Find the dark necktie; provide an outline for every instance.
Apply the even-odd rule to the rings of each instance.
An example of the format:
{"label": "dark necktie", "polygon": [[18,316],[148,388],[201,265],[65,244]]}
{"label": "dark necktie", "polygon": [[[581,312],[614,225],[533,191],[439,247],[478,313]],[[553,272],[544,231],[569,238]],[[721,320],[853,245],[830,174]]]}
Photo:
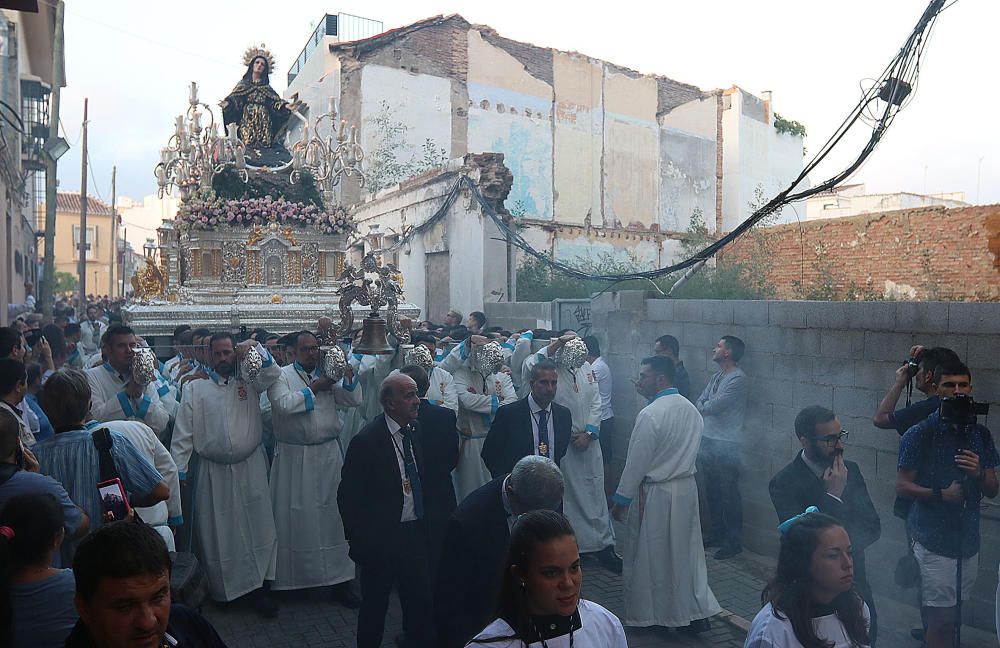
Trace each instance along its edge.
{"label": "dark necktie", "polygon": [[539,411],[538,422],[538,436],[539,442],[538,446],[539,454],[546,457],[550,455],[548,433],[548,411],[543,409]]}
{"label": "dark necktie", "polygon": [[412,491],[414,503],[414,512],[417,519],[423,519],[423,513],[422,490],[418,469],[414,459],[412,449],[411,430],[408,426],[400,429],[403,439],[403,451],[404,465],[406,476],[410,483]]}

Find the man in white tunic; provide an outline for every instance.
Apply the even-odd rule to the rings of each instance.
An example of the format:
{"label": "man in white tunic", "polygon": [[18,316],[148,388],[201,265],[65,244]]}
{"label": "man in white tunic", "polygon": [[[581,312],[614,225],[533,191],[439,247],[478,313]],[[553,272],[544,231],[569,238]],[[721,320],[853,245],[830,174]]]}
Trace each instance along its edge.
{"label": "man in white tunic", "polygon": [[709,629],[708,618],[722,609],[709,587],[699,519],[698,493],[694,477],[703,428],[703,420],[697,409],[672,386],[675,368],[670,358],[655,356],[642,361],[637,391],[651,401],[637,416],[629,444],[625,467],[614,500],[614,518],[624,522],[627,513],[627,535],[624,553],[624,625],[678,627],[690,632],[703,632]]}
{"label": "man in white tunic", "polygon": [[361,604],[348,585],[355,575],[336,499],[341,477],[343,454],[338,439],[341,428],[338,406],[355,408],[362,403],[362,390],[349,365],[342,380],[334,382],[324,375],[320,366],[320,346],[316,336],[305,330],[296,336],[296,362],[281,369],[281,377],[268,388],[276,445],[270,478],[270,486],[278,544],[274,590],[288,590],[336,585],[335,598],[347,607],[356,608]]}
{"label": "man in white tunic", "polygon": [[614,539],[604,487],[603,457],[599,441],[602,408],[598,382],[590,364],[586,362],[587,346],[572,331],[552,341],[547,347],[526,359],[524,366],[529,375],[535,364],[546,358],[554,359],[558,367],[558,386],[554,401],[570,410],[572,415],[571,443],[560,464],[566,481],[564,512],[575,530],[580,554],[593,553],[606,569],[621,574],[622,562],[614,550]]}
{"label": "man in white tunic", "polygon": [[131,328],[119,324],[108,328],[101,348],[106,361],[102,364],[85,371],[92,391],[91,416],[98,421],[126,420],[138,420],[148,425],[161,440],[165,438],[170,415],[161,401],[155,381],[145,385],[139,385],[132,379],[131,364],[138,341]]}
{"label": "man in white tunic", "polygon": [[460,447],[458,463],[454,473],[457,502],[461,502],[468,494],[490,481],[492,477],[481,457],[482,450],[493,419],[499,407],[517,399],[510,377],[499,370],[502,357],[497,343],[492,343],[495,348],[491,362],[484,364],[474,362],[459,365],[453,374],[455,387],[458,393],[459,406],[457,423],[460,434]]}
{"label": "man in white tunic", "polygon": [[[280,369],[266,350],[252,339],[235,346],[231,334],[219,333],[212,336],[210,347],[213,366],[208,379],[196,379],[186,385],[176,423],[171,449],[183,486],[192,452],[197,452],[199,459],[193,494],[194,509],[191,513],[199,556],[208,574],[210,595],[217,601],[226,602],[252,592],[251,603],[257,612],[265,616],[277,614],[277,606],[263,591],[262,585],[275,577],[276,535],[268,482],[267,461],[262,444],[262,426],[258,395],[280,378]],[[248,380],[246,357],[252,345],[264,360],[255,381]],[[237,361],[244,364],[241,377],[234,375]]]}
{"label": "man in white tunic", "polygon": [[86,319],[80,323],[81,329],[81,338],[79,343],[82,348],[82,355],[88,357],[92,356],[98,351],[101,346],[101,339],[108,327],[100,319],[100,308],[95,305],[91,305],[86,308]]}

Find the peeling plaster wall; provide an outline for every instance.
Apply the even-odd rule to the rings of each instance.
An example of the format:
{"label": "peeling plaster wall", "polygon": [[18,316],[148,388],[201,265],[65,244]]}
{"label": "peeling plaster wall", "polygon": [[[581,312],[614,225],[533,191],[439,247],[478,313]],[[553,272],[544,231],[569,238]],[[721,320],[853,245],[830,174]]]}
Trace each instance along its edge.
{"label": "peeling plaster wall", "polygon": [[553,138],[551,124],[553,94],[551,85],[531,76],[520,62],[504,50],[487,43],[478,31],[470,30],[468,34],[468,76],[469,110],[468,149],[473,152],[500,152],[505,154],[505,163],[514,175],[514,183],[506,205],[512,213],[540,220],[552,220],[552,182]]}
{"label": "peeling plaster wall", "polygon": [[[483,214],[476,202],[466,195],[459,197],[445,217],[419,235],[415,236],[386,259],[396,264],[403,274],[405,299],[417,305],[426,316],[430,290],[445,292],[447,307],[441,312],[429,314],[440,322],[447,308],[456,308],[463,312],[481,310],[483,303],[507,295],[506,246],[492,221]],[[436,213],[462,172],[478,183],[484,171],[473,163],[465,167],[462,159],[450,160],[445,166],[412,179],[366,200],[357,206],[355,216],[360,232],[368,232],[370,225],[377,223],[387,236],[392,236],[408,227],[421,225]],[[429,272],[428,254],[445,253],[448,259],[446,267]],[[390,244],[394,241],[390,237],[385,243]]]}
{"label": "peeling plaster wall", "polygon": [[601,169],[603,161],[604,108],[603,103],[603,68],[593,60],[582,56],[557,52],[553,59],[556,106],[554,123],[555,151],[553,163],[555,210],[555,220],[562,223],[584,225],[588,218],[593,226],[604,225]]}
{"label": "peeling plaster wall", "polygon": [[361,94],[361,107],[364,118],[361,127],[361,144],[369,154],[376,149],[383,137],[371,120],[383,112],[383,101],[390,107],[392,121],[405,125],[404,146],[397,154],[397,162],[404,164],[422,156],[421,148],[429,138],[436,147],[449,151],[452,134],[451,115],[451,85],[447,79],[429,74],[413,73],[402,69],[370,64],[362,68]]}
{"label": "peeling plaster wall", "polygon": [[660,159],[659,182],[660,207],[658,224],[661,231],[682,232],[688,228],[692,215],[698,210],[710,231],[715,229],[715,209],[717,182],[715,169],[718,145],[716,138],[717,116],[716,97],[711,96],[683,104],[660,118]]}
{"label": "peeling plaster wall", "polygon": [[605,157],[604,172],[605,194],[605,222],[629,226],[650,228],[658,211],[658,172],[659,152],[658,129],[656,118],[658,96],[656,79],[646,77],[635,78],[606,68],[604,80],[605,116]]}
{"label": "peeling plaster wall", "polygon": [[[363,125],[362,139],[370,154],[374,136],[368,122],[387,100],[396,112],[395,118],[410,127],[406,137],[412,157],[429,136],[453,158],[480,152],[501,152],[515,180],[504,206],[526,226],[522,233],[539,249],[562,259],[605,252],[622,261],[635,254],[651,265],[678,260],[678,235],[689,228],[691,215],[699,210],[711,231],[721,220],[726,230],[739,222],[758,182],[769,192],[801,168],[801,139],[776,134],[770,104],[736,88],[712,93],[660,76],[644,75],[601,60],[506,39],[488,27],[472,25],[459,16],[431,18],[374,38],[334,47],[333,56],[340,58],[344,118]],[[347,180],[343,193],[345,201],[357,200],[363,193]],[[723,111],[718,104],[724,100],[733,107]]]}

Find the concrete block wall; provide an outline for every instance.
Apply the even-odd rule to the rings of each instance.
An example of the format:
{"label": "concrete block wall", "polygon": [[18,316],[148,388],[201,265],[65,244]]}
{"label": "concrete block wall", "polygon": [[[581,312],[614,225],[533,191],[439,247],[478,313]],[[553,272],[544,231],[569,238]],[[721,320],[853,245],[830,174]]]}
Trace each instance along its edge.
{"label": "concrete block wall", "polygon": [[[524,328],[538,328],[551,329],[553,320],[553,302],[500,302],[484,304],[483,311],[487,317],[487,326],[500,326],[510,330],[518,330]],[[469,313],[463,313],[467,317]]]}
{"label": "concrete block wall", "polygon": [[[974,394],[981,400],[1000,403],[1000,303],[892,302],[822,302],[651,300],[642,291],[601,294],[592,301],[592,324],[615,380],[614,405],[618,434],[616,456],[624,459],[630,429],[637,411],[646,403],[634,393],[630,380],[637,375],[639,361],[651,353],[654,338],[669,333],[681,340],[681,358],[692,377],[692,390],[698,394],[716,368],[711,359],[712,348],[721,335],[736,334],[748,344],[743,366],[754,384],[746,427],[745,470],[742,481],[745,520],[744,545],[757,552],[777,556],[777,521],[766,487],[772,475],[793,458],[800,447],[794,435],[793,420],[802,407],[817,404],[833,408],[850,437],[845,456],[858,463],[883,522],[882,538],[866,551],[873,585],[878,596],[889,596],[912,604],[915,593],[898,589],[892,582],[893,568],[906,547],[903,523],[891,515],[899,438],[894,431],[875,429],[870,419],[912,345],[949,346],[965,359],[973,371]],[[985,629],[993,629],[997,568],[1000,557],[1000,507],[996,500],[984,500],[980,567],[973,600],[965,607],[966,621]],[[1000,405],[995,405],[987,424],[1000,433]]]}

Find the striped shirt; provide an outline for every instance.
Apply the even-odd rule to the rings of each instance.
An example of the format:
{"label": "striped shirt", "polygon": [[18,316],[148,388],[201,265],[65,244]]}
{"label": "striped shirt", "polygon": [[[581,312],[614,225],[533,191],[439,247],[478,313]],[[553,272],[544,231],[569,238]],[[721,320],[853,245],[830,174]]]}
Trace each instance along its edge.
{"label": "striped shirt", "polygon": [[[100,480],[99,453],[92,440],[92,431],[101,425],[92,421],[83,429],[58,433],[52,438],[36,445],[32,450],[38,460],[41,473],[51,476],[62,484],[72,500],[86,512],[91,520],[91,529],[95,530],[102,525],[103,510],[97,486]],[[164,479],[160,474],[128,439],[118,432],[111,431],[112,444],[111,453],[123,485],[130,499],[134,497],[145,498]],[[63,546],[63,565],[71,564],[72,549],[67,541]]]}

